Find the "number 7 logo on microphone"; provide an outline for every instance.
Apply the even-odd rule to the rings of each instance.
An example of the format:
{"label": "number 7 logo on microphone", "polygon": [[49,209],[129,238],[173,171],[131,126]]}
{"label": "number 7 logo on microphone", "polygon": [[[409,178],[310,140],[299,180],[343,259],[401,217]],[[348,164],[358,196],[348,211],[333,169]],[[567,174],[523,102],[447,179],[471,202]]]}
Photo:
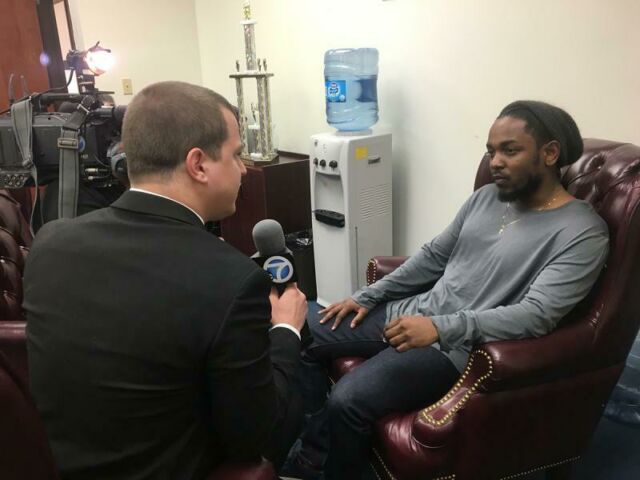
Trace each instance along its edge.
{"label": "number 7 logo on microphone", "polygon": [[286,283],[292,279],[294,272],[293,266],[290,260],[282,256],[271,256],[263,263],[263,268],[271,277],[274,283],[280,283],[278,284]]}

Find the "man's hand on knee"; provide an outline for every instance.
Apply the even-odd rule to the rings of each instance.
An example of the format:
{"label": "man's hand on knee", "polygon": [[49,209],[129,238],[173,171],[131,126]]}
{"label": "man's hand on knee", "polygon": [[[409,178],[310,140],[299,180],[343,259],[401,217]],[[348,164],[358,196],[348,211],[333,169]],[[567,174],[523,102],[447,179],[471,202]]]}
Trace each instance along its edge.
{"label": "man's hand on knee", "polygon": [[415,348],[428,346],[434,343],[438,340],[438,333],[430,317],[416,316],[402,316],[390,322],[385,328],[384,335],[390,344],[399,352],[403,352]]}
{"label": "man's hand on knee", "polygon": [[365,316],[369,313],[369,309],[362,306],[357,303],[350,297],[342,301],[332,304],[326,308],[318,312],[324,316],[319,323],[323,324],[327,322],[335,316],[335,320],[331,328],[334,331],[342,321],[345,316],[353,312],[357,312],[351,322],[351,328],[354,328],[361,323]]}

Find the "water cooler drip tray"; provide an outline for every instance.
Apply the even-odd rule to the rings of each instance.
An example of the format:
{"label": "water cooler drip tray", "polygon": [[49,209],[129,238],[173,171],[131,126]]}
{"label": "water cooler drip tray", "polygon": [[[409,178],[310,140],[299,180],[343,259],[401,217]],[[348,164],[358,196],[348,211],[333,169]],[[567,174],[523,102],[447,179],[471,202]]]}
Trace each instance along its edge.
{"label": "water cooler drip tray", "polygon": [[345,218],[344,214],[329,210],[317,209],[314,210],[315,218],[318,221],[325,224],[341,228],[345,227]]}

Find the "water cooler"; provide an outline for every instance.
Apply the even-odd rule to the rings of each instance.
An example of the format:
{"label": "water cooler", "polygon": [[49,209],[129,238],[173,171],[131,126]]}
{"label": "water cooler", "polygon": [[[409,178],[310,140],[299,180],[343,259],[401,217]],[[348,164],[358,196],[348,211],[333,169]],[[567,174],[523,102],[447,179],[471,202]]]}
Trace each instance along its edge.
{"label": "water cooler", "polygon": [[391,134],[335,132],[312,135],[311,140],[310,159],[312,224],[314,239],[314,249],[318,303],[324,306],[348,297],[366,283],[366,267],[370,257],[378,255],[392,255],[392,211]]}

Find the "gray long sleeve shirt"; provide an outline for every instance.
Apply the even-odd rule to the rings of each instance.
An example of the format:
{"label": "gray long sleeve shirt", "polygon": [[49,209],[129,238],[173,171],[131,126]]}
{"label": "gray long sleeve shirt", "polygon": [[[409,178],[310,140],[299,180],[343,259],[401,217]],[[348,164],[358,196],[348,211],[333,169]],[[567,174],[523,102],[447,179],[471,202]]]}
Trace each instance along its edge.
{"label": "gray long sleeve shirt", "polygon": [[377,282],[356,292],[352,299],[368,308],[387,301],[387,321],[403,315],[431,316],[439,335],[439,348],[446,354],[461,372],[474,345],[496,340],[536,337],[549,333],[557,324],[589,291],[596,280],[608,254],[608,230],[606,224],[586,201],[573,200],[556,209],[544,210],[527,210],[499,201],[497,186],[490,184],[476,191],[464,204],[453,221],[441,234],[425,245],[396,270]]}

